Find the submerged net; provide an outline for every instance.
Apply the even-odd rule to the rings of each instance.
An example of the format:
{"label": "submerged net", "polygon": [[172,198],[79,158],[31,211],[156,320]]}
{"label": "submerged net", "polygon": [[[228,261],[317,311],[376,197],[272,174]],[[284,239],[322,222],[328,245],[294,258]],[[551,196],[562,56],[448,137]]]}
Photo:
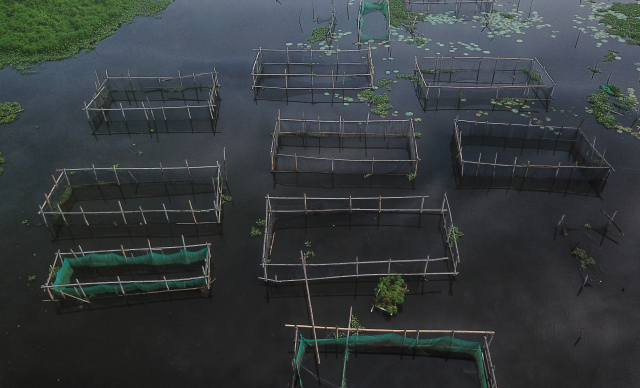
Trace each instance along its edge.
{"label": "submerged net", "polygon": [[[159,266],[175,264],[187,265],[197,262],[205,261],[208,255],[208,248],[193,252],[184,250],[171,254],[161,254],[153,252],[140,256],[132,257],[127,257],[113,253],[99,254],[90,254],[75,258],[66,258],[57,274],[56,279],[52,286],[57,286],[51,289],[58,294],[63,293],[69,294],[78,292],[74,286],[69,287],[72,283],[71,278],[74,272],[74,268],[85,267],[111,267],[123,265],[144,265]],[[137,291],[149,292],[165,288],[191,288],[205,285],[207,281],[203,278],[183,281],[165,280],[154,282],[135,282],[118,285],[126,292]],[[117,292],[113,284],[98,284],[81,287],[85,294],[96,294]]]}
{"label": "submerged net", "polygon": [[380,3],[370,3],[366,1],[362,1],[361,14],[359,25],[359,30],[362,31],[364,24],[364,19],[362,16],[375,12],[381,12],[385,18],[386,24],[385,33],[381,35],[368,35],[360,32],[360,41],[375,40],[385,40],[389,39],[389,18],[387,0]]}
{"label": "submerged net", "polygon": [[[318,346],[335,346],[342,347],[346,353],[344,362],[348,361],[348,354],[356,349],[360,350],[367,347],[405,349],[409,350],[416,349],[431,355],[464,358],[470,358],[474,360],[477,368],[481,388],[488,388],[481,343],[458,339],[448,336],[430,339],[418,339],[406,338],[394,333],[388,333],[379,335],[353,335],[349,337],[322,339],[317,340]],[[307,349],[315,347],[315,341],[311,339],[305,339],[301,334],[299,348],[295,359],[297,371],[300,377],[301,363]],[[345,367],[343,371],[342,386],[346,387]],[[300,386],[303,386],[300,378]]]}

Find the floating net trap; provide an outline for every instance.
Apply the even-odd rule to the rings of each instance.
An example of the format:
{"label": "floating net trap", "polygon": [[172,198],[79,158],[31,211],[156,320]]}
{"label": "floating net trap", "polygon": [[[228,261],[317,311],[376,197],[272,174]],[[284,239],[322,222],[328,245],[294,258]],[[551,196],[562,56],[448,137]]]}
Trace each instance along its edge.
{"label": "floating net trap", "polygon": [[[266,210],[262,258],[263,276],[259,278],[267,283],[279,283],[311,281],[322,281],[336,279],[363,278],[393,275],[422,277],[443,276],[454,276],[458,275],[457,266],[460,261],[457,240],[452,232],[455,227],[446,193],[436,208],[428,208],[427,196],[381,197],[355,197],[337,198],[315,197],[266,197]],[[319,216],[318,227],[337,225],[348,222],[351,228],[351,217],[359,217],[374,214],[379,225],[381,217],[399,217],[406,223],[398,226],[405,226],[408,218],[419,221],[414,227],[421,228],[420,223],[423,217],[438,220],[438,244],[443,244],[444,256],[431,258],[426,252],[423,257],[411,259],[365,260],[355,257],[346,262],[336,258],[339,252],[333,252],[325,259],[315,259],[310,264],[298,257],[286,261],[272,262],[272,250],[278,221],[297,222],[301,217],[306,228],[311,216]],[[330,217],[344,217],[343,221]],[[422,252],[435,247],[427,246]],[[280,231],[285,230],[289,228],[286,224]],[[293,224],[293,230],[301,227]],[[320,217],[327,217],[326,222]],[[285,237],[279,237],[283,242]]]}
{"label": "floating net trap", "polygon": [[[286,327],[295,327],[296,331],[293,365],[294,373],[293,379],[297,387],[309,387],[318,384],[344,388],[355,386],[367,379],[367,386],[389,386],[382,382],[388,373],[389,363],[395,361],[397,366],[407,365],[414,369],[407,369],[406,373],[417,375],[423,371],[429,359],[438,358],[471,360],[475,365],[477,383],[480,388],[497,388],[494,367],[489,349],[495,332],[488,331],[438,330],[397,330],[331,327],[287,324]],[[314,338],[308,339],[299,333],[299,329],[313,329]],[[380,370],[374,363],[378,357],[387,367],[380,366]],[[309,364],[315,351],[318,365]],[[433,377],[437,371],[425,370]],[[359,362],[370,362],[358,368]],[[393,382],[398,380],[395,371]],[[404,355],[405,361],[400,361]]]}
{"label": "floating net trap", "polygon": [[494,110],[498,101],[503,100],[519,100],[529,102],[540,102],[547,110],[553,97],[553,92],[556,84],[536,58],[464,57],[448,57],[440,56],[436,57],[415,58],[414,73],[419,77],[419,81],[416,85],[416,92],[424,110],[452,109],[456,110],[487,106],[492,101]]}
{"label": "floating net trap", "polygon": [[211,261],[210,244],[186,245],[183,238],[183,246],[151,248],[151,244],[144,248],[105,250],[84,252],[80,246],[78,252],[57,252],[46,283],[41,287],[48,293],[50,300],[75,299],[89,303],[93,297],[136,295],[141,294],[193,290],[201,290],[204,297],[208,295],[211,282]]}
{"label": "floating net trap", "polygon": [[416,174],[419,159],[413,124],[413,120],[370,120],[368,115],[364,121],[332,120],[292,119],[281,118],[279,114],[276,120],[271,149],[271,172],[350,174],[385,175],[406,175],[410,173]]}
{"label": "floating net trap", "polygon": [[[390,10],[388,0],[385,0],[379,3],[371,3],[364,0],[361,0],[359,9],[358,22],[358,42],[365,42],[373,40],[388,40],[390,36]],[[364,16],[374,12],[380,12],[384,17],[386,24],[384,33],[380,34],[369,35],[362,32],[364,25]]]}
{"label": "floating net trap", "polygon": [[178,70],[178,77],[154,76],[134,76],[128,75],[112,76],[106,71],[104,79],[100,80],[96,72],[96,91],[89,103],[84,108],[88,120],[92,127],[94,133],[104,132],[103,125],[109,133],[122,131],[121,126],[113,127],[117,123],[124,124],[124,130],[130,134],[129,123],[143,122],[147,123],[151,132],[159,130],[158,123],[164,123],[167,132],[170,132],[167,121],[189,120],[193,125],[193,121],[204,121],[211,124],[214,129],[218,116],[220,86],[215,68],[213,72],[186,75],[182,75]]}
{"label": "floating net trap", "polygon": [[481,187],[498,187],[502,186],[554,191],[578,190],[581,184],[598,194],[603,190],[610,174],[613,169],[601,153],[596,150],[594,143],[589,141],[579,128],[523,124],[482,122],[454,119],[455,157],[455,167],[459,185]]}

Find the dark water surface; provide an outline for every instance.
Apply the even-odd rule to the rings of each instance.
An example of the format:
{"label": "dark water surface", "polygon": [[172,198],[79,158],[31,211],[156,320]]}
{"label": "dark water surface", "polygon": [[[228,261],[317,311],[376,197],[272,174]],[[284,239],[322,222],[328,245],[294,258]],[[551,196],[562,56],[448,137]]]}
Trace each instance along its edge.
{"label": "dark water surface", "polygon": [[[391,43],[393,61],[382,45],[373,51],[376,79],[412,72],[414,55],[449,55],[449,42],[475,43],[491,54],[474,51],[469,56],[537,57],[558,84],[549,113],[539,106],[532,116],[552,125],[582,126],[615,168],[601,197],[509,190],[456,190],[449,147],[455,116],[475,120],[477,111],[422,112],[409,80],[392,84],[391,103],[401,119],[410,111],[422,136],[418,143],[421,160],[413,191],[404,178],[394,187],[327,188],[290,186],[290,177],[275,182],[269,172],[271,135],[278,108],[283,116],[365,120],[368,107],[355,101],[348,106],[261,101],[254,104],[250,73],[257,47],[285,49],[285,43],[304,42],[315,25],[311,17],[329,18],[331,7],[329,0],[301,1],[217,1],[177,0],[158,18],[139,18],[99,44],[95,51],[63,61],[36,66],[37,74],[24,76],[7,67],[0,72],[0,101],[18,101],[26,109],[17,122],[0,127],[0,151],[7,160],[0,182],[0,387],[60,385],[71,387],[211,386],[284,387],[290,383],[294,332],[285,323],[310,324],[303,285],[267,289],[259,282],[262,238],[249,238],[249,231],[264,214],[265,195],[294,196],[303,195],[329,196],[428,195],[436,202],[447,192],[456,226],[465,233],[460,242],[461,261],[455,281],[412,282],[401,313],[391,319],[370,311],[375,282],[310,285],[316,325],[347,325],[350,305],[365,328],[494,330],[496,334],[490,349],[500,387],[639,387],[640,336],[638,240],[639,141],[629,135],[604,130],[584,109],[587,99],[615,68],[611,81],[623,88],[638,86],[640,49],[611,39],[598,49],[593,38],[583,33],[576,47],[575,15],[587,16],[589,10],[577,1],[535,0],[532,7],[552,27],[525,29],[526,35],[489,39],[478,24],[420,25],[419,29],[430,41],[423,50],[396,40]],[[230,193],[234,201],[225,205],[223,234],[187,238],[188,243],[212,242],[215,281],[210,299],[202,299],[196,293],[163,298],[101,300],[81,310],[76,307],[57,309],[39,288],[58,249],[105,249],[146,246],[146,237],[107,237],[53,241],[36,212],[57,168],[125,166],[167,166],[212,164],[221,160],[226,149]],[[152,76],[211,71],[214,66],[219,73],[222,101],[216,133],[93,136],[82,107],[93,93],[94,71]],[[308,238],[319,252],[337,252],[351,258],[359,250],[378,259],[414,257],[431,253],[432,237],[396,230],[389,233],[386,249],[379,239],[369,250],[367,241],[386,229],[363,228],[344,232],[315,229],[276,238],[274,252],[286,258],[300,250]],[[476,378],[473,363],[426,360],[414,376],[410,370],[419,360],[383,363],[355,358],[350,386],[399,385],[452,387],[469,386]],[[342,48],[352,48],[356,36],[357,2],[348,8],[344,1],[335,1],[339,30],[354,32],[336,42]],[[579,267],[569,251],[577,243],[594,257],[598,265],[586,272],[596,285],[580,291],[582,282]],[[617,49],[622,60],[601,64],[604,73],[592,79],[586,67],[603,58],[608,49]],[[604,242],[595,229],[608,221],[599,209],[615,216],[626,236],[609,231]],[[530,119],[508,112],[484,114],[476,119],[525,123]],[[563,214],[570,229],[568,237],[554,237],[555,227]],[[177,238],[151,238],[155,246],[181,244]],[[624,117],[618,122],[628,126],[633,118]],[[520,5],[527,15],[530,3]],[[458,44],[457,57],[466,51]],[[339,374],[329,380],[339,383]]]}

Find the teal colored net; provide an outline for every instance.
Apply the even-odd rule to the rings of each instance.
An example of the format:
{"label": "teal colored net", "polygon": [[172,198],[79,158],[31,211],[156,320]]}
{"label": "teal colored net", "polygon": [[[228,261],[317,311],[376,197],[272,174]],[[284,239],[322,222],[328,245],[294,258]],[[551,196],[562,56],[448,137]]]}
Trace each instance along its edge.
{"label": "teal colored net", "polygon": [[[83,267],[103,267],[125,265],[147,265],[158,266],[174,264],[181,264],[186,265],[198,262],[205,261],[208,255],[208,248],[199,251],[191,252],[184,250],[171,254],[163,254],[152,252],[138,257],[127,257],[113,253],[99,254],[91,254],[75,258],[67,258],[57,273],[55,281],[52,290],[61,296],[61,292],[68,294],[78,294],[77,288],[65,286],[72,283],[71,278],[74,272],[74,268]],[[122,284],[117,286],[119,290],[124,289],[125,292],[140,291],[148,292],[159,290],[164,288],[177,289],[191,288],[205,285],[207,281],[203,278],[184,281],[177,281],[139,282]],[[82,286],[82,290],[87,295],[91,294],[114,293],[118,292],[113,284],[100,284],[88,286]]]}
{"label": "teal colored net", "polygon": [[[352,335],[348,338],[344,337],[343,338],[317,339],[318,347],[325,346],[341,346],[346,347],[345,363],[348,359],[348,355],[354,348],[373,347],[391,347],[407,349],[416,349],[424,351],[427,353],[444,354],[474,359],[478,373],[481,388],[488,388],[482,353],[482,347],[481,343],[458,339],[448,336],[431,339],[418,339],[406,338],[394,333],[376,335],[370,336],[366,335]],[[313,348],[316,342],[312,339],[305,339],[301,334],[299,347],[295,360],[299,377],[301,364],[304,355],[307,348]],[[342,381],[344,386],[346,378],[343,372]],[[302,382],[300,379],[300,385],[302,388]]]}
{"label": "teal colored net", "polygon": [[380,3],[370,3],[363,0],[361,10],[361,16],[374,12],[380,12],[384,15],[386,23],[386,31],[384,35],[367,35],[362,32],[364,24],[364,18],[360,17],[359,27],[360,31],[360,37],[361,41],[374,40],[388,40],[390,32],[389,29],[389,22],[388,5],[386,0]]}

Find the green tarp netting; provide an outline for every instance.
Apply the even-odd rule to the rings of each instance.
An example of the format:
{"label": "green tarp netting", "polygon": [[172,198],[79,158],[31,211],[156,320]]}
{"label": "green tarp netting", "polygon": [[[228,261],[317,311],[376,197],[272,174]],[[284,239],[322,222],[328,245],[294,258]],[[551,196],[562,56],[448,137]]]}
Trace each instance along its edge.
{"label": "green tarp netting", "polygon": [[[357,348],[368,347],[391,347],[409,349],[416,349],[428,352],[462,356],[473,358],[475,361],[481,388],[488,388],[482,353],[482,347],[481,343],[458,339],[448,336],[431,339],[418,339],[406,338],[394,333],[383,334],[371,336],[359,335],[352,335],[348,338],[344,337],[343,338],[317,339],[318,346],[348,346],[347,352],[350,352]],[[312,348],[315,344],[314,339],[305,339],[301,334],[299,348],[295,360],[299,377],[302,359],[307,348]],[[343,376],[341,381],[345,382],[345,376]],[[300,385],[302,388],[302,382],[300,379]]]}
{"label": "green tarp netting", "polygon": [[[184,250],[171,254],[163,254],[152,252],[141,256],[127,257],[113,253],[99,254],[90,254],[75,258],[67,258],[57,273],[53,286],[61,286],[52,288],[57,294],[61,292],[78,295],[79,290],[75,287],[63,287],[72,283],[71,278],[74,272],[73,268],[82,267],[99,267],[125,265],[148,265],[157,266],[173,264],[181,264],[185,265],[206,260],[209,250],[205,248],[199,251],[191,252]],[[138,291],[148,292],[166,288],[190,288],[204,285],[207,281],[203,278],[185,281],[164,281],[144,283],[133,283],[121,284],[125,292]],[[111,293],[117,292],[113,284],[83,286],[82,291],[88,295],[92,294]]]}
{"label": "green tarp netting", "polygon": [[[389,39],[389,20],[387,0],[380,3],[370,3],[366,1],[362,2],[361,12],[360,23],[359,21],[360,37],[361,41],[374,40],[385,40]],[[375,35],[369,35],[362,33],[364,22],[363,16],[373,12],[381,12],[384,16],[387,23],[386,28],[386,34],[377,36]]]}

